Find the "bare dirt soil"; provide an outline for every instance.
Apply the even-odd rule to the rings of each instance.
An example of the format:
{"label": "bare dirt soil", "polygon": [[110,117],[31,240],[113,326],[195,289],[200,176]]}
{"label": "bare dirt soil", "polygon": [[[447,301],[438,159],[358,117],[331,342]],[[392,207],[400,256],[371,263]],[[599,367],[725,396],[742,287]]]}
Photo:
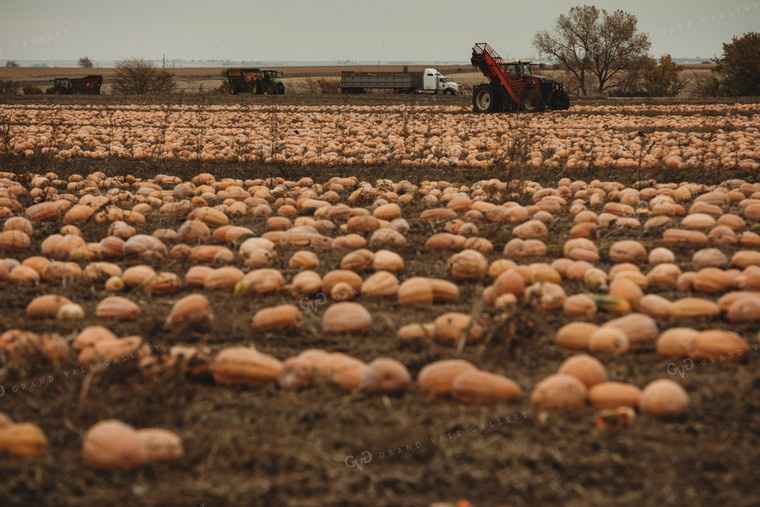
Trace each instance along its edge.
{"label": "bare dirt soil", "polygon": [[[205,345],[216,351],[226,346],[251,344],[282,359],[312,347],[344,352],[367,362],[384,355],[398,359],[415,375],[426,363],[457,356],[515,380],[527,395],[520,404],[473,408],[448,400],[430,400],[413,391],[399,397],[366,396],[330,386],[286,393],[275,386],[256,388],[224,387],[175,369],[145,376],[130,359],[95,372],[81,371],[74,361],[57,365],[40,358],[30,362],[0,360],[0,409],[17,421],[31,421],[42,427],[50,442],[47,456],[26,461],[0,459],[0,505],[136,505],[159,506],[227,505],[316,506],[328,505],[417,506],[465,498],[477,506],[600,505],[758,505],[757,468],[760,457],[760,363],[756,325],[733,326],[723,321],[688,322],[692,326],[731,328],[751,343],[747,363],[697,365],[690,371],[653,353],[601,356],[611,378],[643,386],[656,378],[669,378],[683,385],[691,397],[691,409],[681,420],[664,421],[640,415],[632,426],[616,433],[594,428],[593,410],[545,416],[530,407],[527,396],[538,381],[552,373],[572,353],[555,345],[554,334],[567,318],[519,303],[516,311],[504,313],[478,306],[483,282],[463,283],[460,302],[415,309],[401,308],[395,299],[359,298],[373,316],[372,332],[363,336],[327,336],[320,331],[325,306],[314,300],[305,308],[303,329],[297,333],[254,333],[250,321],[257,309],[286,302],[298,304],[289,294],[241,298],[225,293],[206,293],[216,317],[212,330],[168,330],[162,325],[174,301],[190,292],[186,289],[174,296],[150,297],[135,289],[126,295],[140,303],[142,314],[137,322],[108,325],[119,337],[138,333],[164,356],[174,344]],[[310,177],[319,184],[338,174],[374,182],[378,178],[416,182],[431,178],[464,184],[501,175],[481,170],[410,170],[400,167],[310,167],[192,163],[96,162],[1,158],[0,170],[17,173],[54,171],[61,177],[98,171],[149,178],[162,172],[186,179],[205,171],[219,178]],[[65,286],[46,283],[28,289],[3,284],[0,294],[0,332],[10,328],[59,332],[71,340],[84,326],[95,324],[94,307],[106,294],[101,284],[74,282]],[[97,421],[115,417],[138,427],[165,427],[180,434],[187,454],[180,461],[125,471],[96,470],[83,465],[81,454],[82,434]],[[473,308],[488,320],[488,340],[458,352],[435,342],[398,343],[394,335],[402,324],[431,321],[445,311],[473,312]],[[426,252],[422,246],[435,227],[418,219],[423,207],[417,199],[402,209],[411,226],[407,247],[398,251],[406,260],[403,278],[423,274],[449,279],[444,267],[448,254]],[[49,292],[63,294],[83,306],[88,317],[76,324],[26,320],[24,310],[32,297]],[[731,176],[758,182],[757,175],[696,171],[676,176],[653,172],[636,177],[717,183]],[[599,239],[599,252],[620,238],[638,239],[649,248],[660,245],[660,231],[611,231]],[[566,218],[551,226],[547,262],[560,255],[572,222]],[[512,227],[483,224],[480,234],[495,243],[490,260],[500,257]],[[154,213],[137,233],[149,233],[160,227],[178,228],[184,219]],[[36,226],[31,250],[16,258],[39,254],[41,239],[61,228],[61,221]],[[573,173],[573,179],[634,181],[632,174],[611,170],[604,174]],[[188,261],[152,260],[154,267],[183,275],[191,265]],[[345,252],[320,253],[320,274],[338,267]],[[289,280],[295,272],[286,265],[295,248],[279,248],[276,265]],[[87,242],[105,237],[107,226],[89,223],[80,228]],[[249,216],[231,220],[263,233],[265,218]],[[534,172],[530,178],[553,185],[563,174]],[[678,264],[689,266],[692,251],[675,249]],[[684,323],[662,320],[660,330]],[[671,298],[686,296],[671,290],[661,294]],[[610,317],[601,314],[591,321],[602,323]],[[127,258],[121,267],[143,262]],[[603,257],[600,266],[606,270],[612,265]]]}

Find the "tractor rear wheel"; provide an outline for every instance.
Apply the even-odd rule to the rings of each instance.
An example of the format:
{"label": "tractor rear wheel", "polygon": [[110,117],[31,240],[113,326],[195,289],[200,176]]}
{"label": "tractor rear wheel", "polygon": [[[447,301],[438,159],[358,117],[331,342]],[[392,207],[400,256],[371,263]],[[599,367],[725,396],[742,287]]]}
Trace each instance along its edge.
{"label": "tractor rear wheel", "polygon": [[533,89],[527,91],[521,100],[521,109],[527,112],[539,112],[544,110],[545,106],[543,99],[540,93],[536,90],[531,90]]}
{"label": "tractor rear wheel", "polygon": [[498,110],[498,100],[497,95],[489,84],[482,84],[475,87],[473,91],[473,111],[477,113],[490,113]]}
{"label": "tractor rear wheel", "polygon": [[569,109],[570,104],[570,100],[569,96],[565,91],[560,89],[552,92],[549,99],[549,107],[554,110],[565,110]]}

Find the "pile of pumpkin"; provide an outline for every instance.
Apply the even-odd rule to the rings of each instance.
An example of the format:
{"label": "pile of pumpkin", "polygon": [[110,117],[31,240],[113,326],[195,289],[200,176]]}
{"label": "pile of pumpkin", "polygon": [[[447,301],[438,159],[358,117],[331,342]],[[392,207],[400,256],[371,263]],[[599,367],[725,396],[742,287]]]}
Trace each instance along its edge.
{"label": "pile of pumpkin", "polygon": [[394,162],[412,166],[441,167],[491,167],[498,163],[526,163],[532,167],[579,169],[593,167],[626,169],[665,167],[670,169],[715,168],[753,170],[760,168],[760,133],[756,125],[757,105],[724,105],[654,106],[574,106],[569,114],[551,113],[540,115],[474,115],[458,106],[400,107],[391,110],[378,106],[292,106],[283,108],[227,106],[110,106],[0,105],[0,123],[9,123],[8,139],[0,145],[0,151],[26,156],[50,154],[62,159],[77,157],[100,159],[107,158],[208,160],[325,165],[374,165]]}
{"label": "pile of pumpkin", "polygon": [[[363,182],[353,178],[334,178],[320,184],[307,177],[298,181],[217,179],[205,172],[188,181],[162,174],[148,180],[99,173],[62,179],[51,173],[20,175],[0,172],[0,216],[4,218],[0,241],[0,283],[39,288],[46,293],[29,299],[25,316],[29,319],[57,319],[83,328],[74,337],[7,328],[0,337],[0,345],[8,358],[40,353],[57,362],[104,363],[110,359],[136,353],[139,365],[150,372],[179,363],[190,374],[211,376],[218,384],[277,384],[284,390],[328,383],[373,394],[404,393],[413,386],[410,372],[394,358],[382,357],[369,362],[335,352],[308,349],[284,361],[250,347],[228,347],[217,351],[179,345],[158,356],[140,336],[118,337],[105,326],[114,320],[140,320],[141,310],[134,293],[175,300],[165,325],[214,327],[214,313],[206,295],[224,290],[242,297],[279,294],[282,303],[251,312],[251,327],[257,332],[299,333],[305,302],[331,303],[320,314],[323,333],[360,334],[373,330],[373,318],[364,301],[386,297],[389,305],[422,309],[431,315],[431,321],[398,325],[398,340],[436,341],[459,349],[483,340],[494,315],[528,309],[560,315],[566,323],[557,329],[556,342],[562,347],[605,355],[656,349],[662,356],[727,361],[746,360],[750,344],[737,333],[720,329],[723,323],[747,323],[760,319],[760,236],[751,230],[760,219],[760,185],[730,179],[720,185],[643,183],[628,188],[617,182],[560,180],[555,188],[528,181],[519,186],[493,179],[464,185],[442,181]],[[640,389],[632,384],[605,386],[606,375],[587,376],[602,366],[583,358],[584,367],[537,382],[530,400],[541,410],[573,410],[590,403],[598,409],[637,408],[656,415],[681,415],[688,405],[688,396],[669,381]],[[419,392],[475,404],[520,400],[523,390],[508,378],[456,361],[454,366],[427,365],[416,377]],[[55,292],[69,282],[91,283],[95,294],[107,294],[95,306],[96,326],[81,304]],[[406,267],[419,250],[442,262],[439,267],[412,274]],[[185,273],[152,268],[163,259],[185,259],[193,264]],[[410,244],[407,234],[415,227],[431,231],[422,244]],[[339,265],[324,266],[322,252],[342,252]],[[475,301],[462,301],[461,292],[484,284]],[[151,227],[154,220],[166,224],[167,216],[176,218],[177,228]],[[492,243],[493,233],[506,231],[510,238],[502,245]],[[440,303],[460,305],[460,312],[436,312]],[[640,238],[598,242],[599,234]],[[561,244],[561,253],[550,243],[550,235],[569,238]],[[610,415],[617,421],[631,420],[629,410]],[[652,402],[644,393],[671,393]],[[688,325],[701,326],[707,318],[716,324],[703,330]],[[81,230],[106,232],[95,238]],[[683,295],[671,301],[661,293]]]}

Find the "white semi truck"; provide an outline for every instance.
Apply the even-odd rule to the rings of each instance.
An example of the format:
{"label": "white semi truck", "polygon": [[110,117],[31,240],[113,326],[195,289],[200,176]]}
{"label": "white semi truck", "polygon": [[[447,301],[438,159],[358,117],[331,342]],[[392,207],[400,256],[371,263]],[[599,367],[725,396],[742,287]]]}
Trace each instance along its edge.
{"label": "white semi truck", "polygon": [[421,72],[363,72],[345,71],[341,73],[341,93],[366,93],[366,89],[391,89],[396,93],[421,93],[462,94],[462,86],[433,68],[428,68]]}

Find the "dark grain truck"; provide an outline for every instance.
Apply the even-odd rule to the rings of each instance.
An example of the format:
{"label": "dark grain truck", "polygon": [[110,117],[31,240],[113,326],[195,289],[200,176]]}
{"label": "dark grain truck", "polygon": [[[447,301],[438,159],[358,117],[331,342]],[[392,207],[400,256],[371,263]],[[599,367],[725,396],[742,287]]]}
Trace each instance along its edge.
{"label": "dark grain truck", "polygon": [[103,79],[102,75],[90,75],[83,78],[57,78],[53,80],[54,85],[46,90],[46,94],[99,94]]}

